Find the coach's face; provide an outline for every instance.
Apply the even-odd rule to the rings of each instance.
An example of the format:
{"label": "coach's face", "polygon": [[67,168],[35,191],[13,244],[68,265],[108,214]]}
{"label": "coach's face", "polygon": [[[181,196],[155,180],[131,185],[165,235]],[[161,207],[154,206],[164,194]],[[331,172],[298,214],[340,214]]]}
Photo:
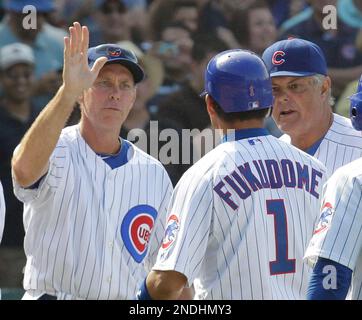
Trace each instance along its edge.
{"label": "coach's face", "polygon": [[328,86],[330,83],[328,78],[321,84],[317,84],[315,78],[311,77],[288,77],[282,76],[272,78],[273,94],[274,98],[273,113],[273,117],[279,128],[292,137],[303,137],[313,133],[320,125],[326,112],[326,99],[328,99]]}
{"label": "coach's face", "polygon": [[91,88],[85,91],[80,100],[82,111],[82,116],[85,121],[89,121],[95,127],[101,127],[104,129],[120,128],[122,124],[127,117],[136,99],[136,88],[132,74],[128,69],[119,64],[106,64],[101,70],[95,82]]}

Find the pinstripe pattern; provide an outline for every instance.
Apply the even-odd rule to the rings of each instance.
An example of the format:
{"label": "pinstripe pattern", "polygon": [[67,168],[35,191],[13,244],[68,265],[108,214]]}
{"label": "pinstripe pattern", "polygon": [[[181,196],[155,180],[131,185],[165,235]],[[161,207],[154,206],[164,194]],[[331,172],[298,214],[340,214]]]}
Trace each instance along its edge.
{"label": "pinstripe pattern", "polygon": [[[332,125],[326,134],[318,148],[313,156],[322,162],[327,168],[328,176],[331,176],[338,168],[359,158],[362,157],[362,134],[353,128],[350,119],[344,117],[337,114],[333,114],[334,118]],[[280,139],[283,141],[290,143],[290,137],[287,135],[283,135]]]}
{"label": "pinstripe pattern", "polygon": [[[309,278],[308,266],[303,265],[303,255],[313,231],[321,201],[302,188],[288,188],[284,186],[274,189],[267,187],[254,191],[245,200],[238,196],[237,189],[244,182],[252,188],[245,176],[237,176],[237,167],[248,163],[255,177],[259,177],[258,172],[263,172],[269,178],[264,167],[265,160],[273,158],[281,169],[281,159],[288,159],[323,172],[323,176],[315,190],[320,194],[326,177],[326,169],[321,163],[305,153],[271,136],[258,136],[256,144],[250,144],[247,139],[223,143],[210,152],[185,173],[177,185],[171,199],[169,210],[169,215],[177,215],[180,221],[176,241],[167,249],[160,249],[154,270],[175,270],[186,275],[189,284],[194,283],[196,292],[196,299],[304,299]],[[288,224],[288,257],[296,260],[296,273],[274,275],[270,274],[269,262],[276,259],[274,220],[267,212],[266,201],[272,199],[284,199]],[[236,211],[213,190],[221,181],[225,183],[223,190],[230,192],[230,197],[237,207]],[[260,167],[255,167],[255,163],[260,163]]]}
{"label": "pinstripe pattern", "polygon": [[0,244],[2,239],[4,227],[5,221],[5,202],[4,198],[3,189],[1,182],[0,183]]}
{"label": "pinstripe pattern", "polygon": [[[133,299],[140,284],[156,259],[158,247],[162,239],[167,206],[172,192],[172,185],[166,172],[160,163],[132,145],[130,149],[131,157],[125,165],[112,169],[99,157],[93,152],[80,135],[78,125],[64,129],[50,160],[49,172],[36,189],[23,189],[16,185],[15,192],[18,198],[24,202],[24,218],[26,234],[24,246],[27,257],[24,280],[24,289],[39,292],[45,292],[67,298],[98,299]],[[140,204],[154,207],[158,213],[153,227],[146,256],[139,264],[127,249],[120,229],[126,213]]]}
{"label": "pinstripe pattern", "polygon": [[334,174],[328,181],[323,192],[323,201],[331,204],[334,209],[331,220],[326,229],[319,232],[315,233],[306,252],[305,257],[310,264],[313,264],[318,256],[330,259],[346,266],[353,270],[352,285],[351,291],[348,298],[362,300],[362,294],[361,290],[362,284],[362,157],[337,170]]}

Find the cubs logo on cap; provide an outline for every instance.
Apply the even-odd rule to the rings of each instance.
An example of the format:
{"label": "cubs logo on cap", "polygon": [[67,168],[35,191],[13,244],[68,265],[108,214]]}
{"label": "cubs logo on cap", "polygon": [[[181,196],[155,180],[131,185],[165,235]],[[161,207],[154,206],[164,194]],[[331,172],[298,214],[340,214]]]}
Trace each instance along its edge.
{"label": "cubs logo on cap", "polygon": [[315,228],[314,234],[320,233],[321,232],[327,229],[330,225],[332,216],[334,212],[334,210],[332,206],[329,202],[326,202],[323,207],[319,222],[316,229]]}
{"label": "cubs logo on cap", "polygon": [[121,56],[122,51],[120,50],[122,49],[114,47],[111,47],[107,48],[107,54],[112,57],[117,57]]}
{"label": "cubs logo on cap", "polygon": [[137,263],[142,262],[147,252],[147,248],[155,221],[157,217],[157,213],[156,209],[148,205],[139,205],[130,209],[125,216],[122,222],[121,229],[121,236],[126,248],[131,255]]}
{"label": "cubs logo on cap", "polygon": [[179,220],[177,216],[175,215],[171,215],[168,219],[167,225],[165,231],[165,235],[162,244],[162,248],[164,249],[168,249],[172,244],[175,240],[178,232],[180,228]]}
{"label": "cubs logo on cap", "polygon": [[280,65],[284,63],[285,61],[285,59],[283,59],[279,58],[285,56],[285,52],[278,50],[280,51],[275,51],[272,57],[272,61],[273,65]]}

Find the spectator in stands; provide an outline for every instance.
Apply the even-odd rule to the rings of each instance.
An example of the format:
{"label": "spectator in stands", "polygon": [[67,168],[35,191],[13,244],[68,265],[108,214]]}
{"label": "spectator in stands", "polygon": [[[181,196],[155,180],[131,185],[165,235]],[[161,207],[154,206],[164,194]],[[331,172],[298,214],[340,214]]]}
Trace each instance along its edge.
{"label": "spectator in stands", "polygon": [[277,37],[277,31],[274,19],[270,9],[266,1],[264,0],[257,0],[246,9],[234,11],[230,24],[230,28],[239,44],[243,48],[248,49],[260,55],[270,45],[276,41]]}
{"label": "spectator in stands", "polygon": [[196,32],[198,28],[198,9],[196,4],[195,1],[191,0],[184,0],[176,2],[176,6],[173,14],[172,21],[181,23],[185,25],[191,32]]}
{"label": "spectator in stands", "polygon": [[27,130],[35,119],[39,111],[31,102],[31,95],[35,77],[35,59],[33,51],[30,46],[20,43],[13,43],[2,47],[0,51],[0,84],[3,89],[3,95],[0,100],[0,180],[2,181],[7,209],[6,214],[6,221],[1,249],[0,250],[0,287],[20,287],[22,278],[22,269],[25,264],[25,257],[23,249],[24,232],[23,223],[23,208],[22,203],[18,201],[14,195],[11,174],[11,159],[14,150]]}
{"label": "spectator in stands", "polygon": [[[162,62],[152,55],[143,53],[140,48],[130,41],[124,41],[117,43],[123,48],[133,51],[136,55],[140,64],[144,71],[146,76],[144,80],[137,85],[137,96],[134,105],[127,118],[124,122],[121,129],[121,137],[128,139],[132,142],[136,142],[135,140],[138,135],[137,129],[143,132],[149,131],[150,121],[155,120],[152,105],[150,105],[150,100],[156,93],[163,81],[164,73]],[[137,145],[146,152],[149,152],[148,148],[144,148],[147,146]]]}
{"label": "spectator in stands", "polygon": [[209,60],[219,52],[223,51],[227,48],[224,42],[207,35],[198,35],[193,38],[194,44],[191,53],[192,62],[191,63],[191,72],[190,76],[186,82],[182,84],[179,91],[167,97],[160,103],[158,117],[165,119],[170,119],[180,127],[191,129],[196,128],[201,130],[209,126],[210,122],[207,112],[205,108],[204,99],[199,96],[202,91],[204,86],[204,71]]}
{"label": "spectator in stands", "polygon": [[161,35],[164,29],[171,23],[176,23],[184,25],[190,32],[196,32],[198,28],[198,8],[196,0],[155,0],[149,7],[149,34],[148,36],[150,40],[157,41],[161,38]]}
{"label": "spectator in stands", "polygon": [[[341,20],[348,25],[354,28],[359,28],[358,34],[356,38],[356,48],[360,55],[362,55],[362,0],[345,0],[343,1],[338,1],[337,6],[338,13]],[[354,79],[356,80],[350,82],[346,85],[345,89],[340,96],[337,102],[335,109],[337,113],[349,118],[350,100],[347,98],[356,92],[359,78]]]}
{"label": "spectator in stands", "polygon": [[[201,131],[210,125],[210,120],[205,106],[204,99],[199,96],[204,87],[204,71],[209,60],[218,53],[226,49],[226,44],[214,37],[207,35],[198,35],[193,38],[194,44],[192,50],[191,74],[188,80],[180,86],[180,90],[168,96],[160,102],[158,117],[165,122],[173,123],[174,128],[185,129],[197,129]],[[167,166],[170,177],[173,182],[177,182],[182,175],[190,166],[189,164]],[[190,145],[190,154],[192,160],[192,145]]]}
{"label": "spectator in stands", "polygon": [[326,30],[323,25],[323,21],[326,16],[323,12],[324,5],[337,5],[337,0],[310,0],[310,6],[299,14],[284,23],[281,27],[281,39],[285,39],[290,36],[302,38],[313,42],[320,46],[324,53],[327,61],[329,75],[332,79],[333,89],[334,96],[338,97],[344,88],[346,84],[358,78],[362,72],[362,55],[357,49],[355,44],[359,29],[346,24],[340,17],[340,13],[337,9],[337,28]]}
{"label": "spectator in stands", "polygon": [[165,156],[165,152],[160,158],[163,149],[169,151],[171,150],[165,145],[169,142],[161,139],[161,132],[165,129],[174,128],[173,133],[180,135],[180,129],[171,120],[165,119],[159,119],[158,115],[154,113],[154,107],[151,99],[155,94],[162,83],[164,75],[162,63],[159,59],[147,53],[143,53],[134,43],[127,41],[117,43],[124,48],[132,50],[136,55],[142,68],[144,69],[146,77],[142,82],[137,85],[137,95],[135,103],[128,116],[122,126],[120,136],[134,143],[141,149],[162,162],[169,174],[170,178],[175,185],[179,177],[175,175],[174,166],[168,162],[180,153],[181,145],[176,146],[172,151],[177,153]]}
{"label": "spectator in stands", "polygon": [[234,48],[237,47],[237,42],[234,37],[233,33],[230,30],[230,25],[232,21],[235,11],[246,10],[258,0],[247,0],[243,1],[231,0],[196,0],[199,10],[199,32],[204,33],[208,33],[213,34],[227,43],[230,48]]}
{"label": "spectator in stands", "polygon": [[344,23],[354,28],[357,28],[362,29],[362,0],[338,0],[337,5],[337,9],[339,17]]}
{"label": "spectator in stands", "polygon": [[289,1],[281,0],[268,0],[268,3],[273,15],[277,27],[278,27],[284,22],[290,18],[301,12],[307,5],[306,0],[287,0]]}
{"label": "spectator in stands", "polygon": [[[5,0],[4,5],[5,15],[0,24],[0,47],[10,43],[21,42],[27,44],[33,48],[35,57],[35,74],[36,80],[33,94],[36,98],[35,104],[39,107],[43,107],[53,95],[54,91],[59,83],[59,70],[61,70],[63,61],[63,38],[66,34],[64,30],[52,26],[46,22],[46,14],[54,10],[54,2],[51,0]],[[36,29],[27,29],[23,27],[24,18],[30,19],[27,13],[21,13],[25,5],[33,5],[36,9]]]}
{"label": "spectator in stands", "polygon": [[182,24],[178,23],[170,23],[162,30],[160,39],[154,43],[150,53],[154,55],[161,60],[164,66],[165,74],[164,82],[158,91],[154,99],[154,103],[157,105],[164,97],[179,90],[182,83],[184,83],[188,78],[190,74],[191,56],[191,51],[193,44],[190,31]]}
{"label": "spectator in stands", "polygon": [[[239,45],[235,46],[250,50],[260,55],[264,52],[265,49],[277,40],[277,31],[274,19],[268,4],[265,0],[255,0],[247,9],[237,10],[234,13],[230,25],[230,29],[235,36],[235,38]],[[282,132],[277,127],[272,117],[268,117],[265,121],[265,124],[270,133],[277,137],[281,136]]]}
{"label": "spectator in stands", "polygon": [[131,40],[131,26],[129,13],[127,7],[123,1],[124,0],[96,0],[96,9],[93,15],[95,24],[94,28],[90,34],[90,46],[95,46],[104,43],[114,43],[125,40]]}

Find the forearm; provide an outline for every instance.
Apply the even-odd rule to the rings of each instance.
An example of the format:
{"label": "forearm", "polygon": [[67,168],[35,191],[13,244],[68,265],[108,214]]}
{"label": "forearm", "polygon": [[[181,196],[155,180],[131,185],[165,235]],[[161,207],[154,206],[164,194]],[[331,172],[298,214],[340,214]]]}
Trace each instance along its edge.
{"label": "forearm", "polygon": [[148,291],[153,300],[175,300],[179,298],[185,286],[187,279],[184,275],[178,272],[174,271],[151,271],[147,278],[146,282]]}
{"label": "forearm", "polygon": [[68,94],[62,85],[54,97],[43,110],[34,122],[23,138],[19,147],[14,154],[12,161],[12,168],[14,177],[21,186],[26,187],[37,181],[40,177],[46,173],[50,156],[54,149],[64,126],[72,111],[77,98]]}

